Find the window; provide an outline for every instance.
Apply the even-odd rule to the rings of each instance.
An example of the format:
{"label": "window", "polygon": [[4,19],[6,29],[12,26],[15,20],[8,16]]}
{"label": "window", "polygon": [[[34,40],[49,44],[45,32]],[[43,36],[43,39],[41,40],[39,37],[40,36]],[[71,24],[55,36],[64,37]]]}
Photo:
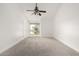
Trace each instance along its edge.
{"label": "window", "polygon": [[33,35],[40,35],[40,23],[30,23],[30,34]]}

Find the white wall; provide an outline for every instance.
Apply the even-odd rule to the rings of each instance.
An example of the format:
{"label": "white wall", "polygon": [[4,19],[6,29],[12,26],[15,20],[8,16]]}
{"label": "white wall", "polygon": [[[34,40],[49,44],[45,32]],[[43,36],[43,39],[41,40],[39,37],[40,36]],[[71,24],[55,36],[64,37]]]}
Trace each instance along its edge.
{"label": "white wall", "polygon": [[59,10],[57,14],[56,13],[56,17],[53,21],[54,25],[52,30],[55,30],[53,31],[52,32],[53,37],[54,37],[61,41],[65,44],[69,46],[77,51],[79,51],[79,4],[62,4],[62,5]]}
{"label": "white wall", "polygon": [[[78,51],[79,51],[79,39],[78,41],[79,37],[79,30],[78,32],[79,28],[79,15],[78,17],[79,13],[79,4],[51,4],[53,3],[49,4],[47,4],[49,3],[45,4],[41,3],[43,4],[38,4],[39,8],[47,11],[47,13],[46,14],[42,14],[41,23],[41,31],[42,36],[48,36],[52,37],[52,36],[63,42],[65,44],[69,46]],[[28,21],[28,16],[26,17],[25,13],[24,15],[25,11],[26,10],[33,9],[35,5],[36,4],[0,4],[0,52],[4,51],[7,48],[13,45],[21,40],[21,39],[18,38],[28,37],[29,31],[29,25],[27,19]],[[39,21],[34,20],[34,21],[31,22],[41,22],[38,20]]]}
{"label": "white wall", "polygon": [[[54,19],[54,17],[58,10],[61,4],[55,3],[38,3],[39,10],[46,10],[48,12],[46,13],[41,13],[42,15],[43,16],[39,17],[32,15],[33,12],[28,12],[25,10],[33,10],[35,6],[35,4],[33,3],[28,3],[22,4],[24,3],[20,4],[19,5],[23,8],[21,10],[25,12],[25,16],[28,18],[28,22],[31,23],[41,23],[41,36],[45,36],[50,37],[52,36],[52,32],[51,32],[53,27],[50,26],[52,25],[53,26],[52,22]],[[29,32],[29,31],[28,30],[28,32]]]}
{"label": "white wall", "polygon": [[41,30],[42,36],[47,37],[52,37],[52,31],[53,27],[51,26],[53,26],[53,22],[55,15],[57,12],[61,4],[51,3],[48,3],[44,4],[39,4],[41,8],[42,9],[47,11],[47,13],[46,14],[42,14],[41,23]]}
{"label": "white wall", "polygon": [[47,11],[47,14],[45,14],[42,16],[41,23],[42,27],[41,25],[42,29],[41,27],[42,31],[42,36],[53,37],[59,40],[65,44],[69,46],[77,51],[79,51],[79,4],[41,4],[40,6],[40,4],[38,5],[42,8],[40,9],[43,9]]}
{"label": "white wall", "polygon": [[12,46],[18,42],[23,39],[23,38],[28,36],[28,30],[27,27],[28,29],[27,24],[28,26],[27,20],[24,15],[23,12],[21,12],[20,6],[17,4],[0,4],[0,53],[7,49],[8,48]]}

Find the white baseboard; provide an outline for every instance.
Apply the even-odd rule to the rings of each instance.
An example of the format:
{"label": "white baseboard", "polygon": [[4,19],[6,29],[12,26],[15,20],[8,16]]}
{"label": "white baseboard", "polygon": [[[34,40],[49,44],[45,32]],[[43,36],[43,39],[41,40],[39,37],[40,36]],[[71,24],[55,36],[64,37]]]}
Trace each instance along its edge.
{"label": "white baseboard", "polygon": [[[55,40],[59,39],[58,41],[62,42],[65,46],[66,45],[76,51],[79,52],[79,50],[73,47],[69,44],[58,38],[57,37],[49,36],[40,36],[42,37],[51,39],[54,38],[57,39]],[[20,39],[19,37],[19,40],[12,44],[0,51],[0,54],[12,47],[23,40],[25,37],[21,37]],[[27,38],[28,38],[28,37],[27,36]]]}
{"label": "white baseboard", "polygon": [[61,42],[69,47],[77,52],[79,52],[79,50],[73,47],[69,44],[61,40],[59,41]]}
{"label": "white baseboard", "polygon": [[64,41],[54,36],[41,36],[43,37],[51,39],[55,39],[59,41],[65,45],[69,47],[77,52],[79,52],[79,49],[72,47],[71,45]]}
{"label": "white baseboard", "polygon": [[54,38],[59,41],[65,45],[69,47],[77,52],[79,52],[79,50],[78,49],[73,47],[69,44],[62,40],[56,37]]}
{"label": "white baseboard", "polygon": [[0,54],[12,47],[23,40],[25,37],[21,37],[17,39],[20,39],[18,40],[14,43],[10,45],[9,46],[4,48],[5,49],[0,50]]}

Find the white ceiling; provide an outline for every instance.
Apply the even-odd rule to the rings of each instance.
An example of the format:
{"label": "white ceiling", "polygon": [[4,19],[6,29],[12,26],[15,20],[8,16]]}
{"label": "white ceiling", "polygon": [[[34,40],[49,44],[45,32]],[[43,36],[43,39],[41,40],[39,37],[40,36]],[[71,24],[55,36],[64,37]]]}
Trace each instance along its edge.
{"label": "white ceiling", "polygon": [[[46,14],[42,14],[42,18],[40,18],[44,20],[49,19],[53,19],[55,16],[57,12],[61,5],[60,3],[38,3],[38,6],[40,10],[46,10],[48,12]],[[22,13],[26,13],[27,15],[27,11],[25,10],[33,10],[35,7],[35,3],[22,3],[18,4],[21,9],[20,9]],[[38,22],[40,21],[35,21]],[[29,13],[30,13],[30,12],[29,11]],[[30,18],[30,17],[29,16],[29,18]],[[31,19],[31,21],[32,21],[32,20]]]}

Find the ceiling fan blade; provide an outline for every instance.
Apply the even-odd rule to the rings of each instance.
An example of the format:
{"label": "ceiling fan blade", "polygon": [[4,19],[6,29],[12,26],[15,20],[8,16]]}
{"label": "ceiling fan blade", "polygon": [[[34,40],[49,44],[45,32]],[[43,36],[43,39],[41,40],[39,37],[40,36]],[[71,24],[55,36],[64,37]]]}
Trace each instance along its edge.
{"label": "ceiling fan blade", "polygon": [[25,10],[28,11],[35,11],[33,10]]}
{"label": "ceiling fan blade", "polygon": [[46,11],[39,10],[39,12],[47,13],[46,12]]}

